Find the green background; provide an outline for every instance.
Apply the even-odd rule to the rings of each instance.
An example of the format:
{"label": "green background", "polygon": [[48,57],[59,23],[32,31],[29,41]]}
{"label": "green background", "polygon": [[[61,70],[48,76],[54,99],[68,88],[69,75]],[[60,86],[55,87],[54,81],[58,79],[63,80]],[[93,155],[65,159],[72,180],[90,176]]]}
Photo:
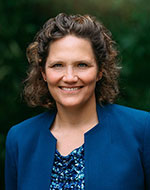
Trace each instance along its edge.
{"label": "green background", "polygon": [[70,14],[90,14],[96,17],[103,22],[106,27],[113,33],[113,39],[117,42],[120,53],[121,66],[122,66],[121,74],[119,82],[121,92],[117,103],[139,109],[150,111],[150,29],[150,1],[148,0],[98,0],[33,0],[1,0],[0,3],[0,188],[4,190],[4,170],[5,148],[5,141],[7,132],[11,126],[25,119],[33,116],[43,111],[41,108],[28,108],[22,98],[21,92],[23,87],[22,83],[26,75],[26,71],[28,64],[25,54],[26,48],[33,38],[35,34],[40,28],[46,20],[57,15],[58,13],[63,12]]}

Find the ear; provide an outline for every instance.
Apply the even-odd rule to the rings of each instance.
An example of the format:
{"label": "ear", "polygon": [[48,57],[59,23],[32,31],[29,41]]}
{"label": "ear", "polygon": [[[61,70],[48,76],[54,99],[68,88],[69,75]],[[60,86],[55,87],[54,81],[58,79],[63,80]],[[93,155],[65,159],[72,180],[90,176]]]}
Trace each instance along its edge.
{"label": "ear", "polygon": [[96,82],[100,80],[101,80],[102,76],[102,71],[98,71],[100,72],[98,73]]}
{"label": "ear", "polygon": [[47,82],[45,71],[44,72],[41,66],[40,69],[40,70],[44,81]]}

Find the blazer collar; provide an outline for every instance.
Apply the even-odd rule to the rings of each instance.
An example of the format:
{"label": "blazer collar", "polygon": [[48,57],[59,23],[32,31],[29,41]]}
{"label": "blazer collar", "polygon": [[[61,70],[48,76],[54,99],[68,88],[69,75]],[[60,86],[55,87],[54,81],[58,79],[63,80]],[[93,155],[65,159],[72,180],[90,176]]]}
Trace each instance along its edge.
{"label": "blazer collar", "polygon": [[[111,107],[113,105],[108,104],[104,106],[102,106],[98,104],[96,104],[96,108],[98,119],[98,124],[91,129],[87,131],[84,135],[85,137],[93,134],[96,133],[96,132],[101,130],[101,128],[105,127],[105,128],[109,125],[111,125],[111,113],[110,115]],[[45,114],[45,118],[43,118],[43,122],[42,125],[44,125],[43,128],[44,129],[43,132],[45,137],[53,139],[54,142],[56,143],[57,140],[50,131],[50,127],[52,126],[52,122],[53,123],[56,116],[57,111],[56,110],[52,112],[50,112],[50,111]]]}
{"label": "blazer collar", "polygon": [[101,128],[105,126],[105,127],[109,125],[108,120],[109,116],[110,117],[109,111],[110,107],[109,109],[110,105],[109,104],[105,106],[102,106],[98,104],[96,104],[96,107],[98,119],[98,124],[84,134],[86,136],[88,136],[94,134],[99,131],[101,130]]}

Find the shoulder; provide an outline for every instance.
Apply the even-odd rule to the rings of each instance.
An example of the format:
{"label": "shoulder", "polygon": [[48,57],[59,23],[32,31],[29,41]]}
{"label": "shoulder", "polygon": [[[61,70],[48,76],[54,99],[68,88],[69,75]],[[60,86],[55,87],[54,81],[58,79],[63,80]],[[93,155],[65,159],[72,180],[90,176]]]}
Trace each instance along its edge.
{"label": "shoulder", "polygon": [[48,111],[43,113],[42,113],[38,115],[25,120],[20,123],[15,125],[11,127],[7,134],[6,143],[6,145],[10,143],[14,143],[13,144],[18,141],[25,141],[25,139],[33,138],[35,136],[39,135],[42,129],[43,131],[47,123],[51,123],[50,122],[55,114],[55,112],[52,112]]}
{"label": "shoulder", "polygon": [[141,137],[148,136],[145,134],[149,134],[150,136],[150,113],[146,111],[136,109],[120,105],[114,104],[109,104],[102,107],[99,107],[99,108],[106,117],[109,123],[111,123],[113,127],[112,128],[118,132],[116,133],[122,132],[120,133],[127,134],[132,134],[137,137]]}
{"label": "shoulder", "polygon": [[34,130],[36,128],[37,130],[39,123],[40,123],[44,121],[45,120],[47,120],[49,113],[50,112],[45,112],[43,113],[42,113],[33,117],[27,119],[11,127],[9,131],[8,130],[8,134],[12,134],[24,132],[28,130]]}
{"label": "shoulder", "polygon": [[147,119],[146,120],[150,117],[150,113],[146,111],[133,108],[129,107],[116,104],[109,104],[107,105],[102,108],[104,111],[105,112],[110,115],[114,117],[116,117],[120,119],[127,119],[131,121],[138,121],[143,120]]}

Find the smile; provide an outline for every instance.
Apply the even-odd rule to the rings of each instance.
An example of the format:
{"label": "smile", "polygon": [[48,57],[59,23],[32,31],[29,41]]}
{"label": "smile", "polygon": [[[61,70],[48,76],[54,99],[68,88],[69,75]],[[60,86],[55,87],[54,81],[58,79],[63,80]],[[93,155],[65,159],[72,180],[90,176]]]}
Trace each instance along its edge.
{"label": "smile", "polygon": [[83,87],[60,87],[62,90],[67,91],[75,91],[80,89],[81,88]]}

